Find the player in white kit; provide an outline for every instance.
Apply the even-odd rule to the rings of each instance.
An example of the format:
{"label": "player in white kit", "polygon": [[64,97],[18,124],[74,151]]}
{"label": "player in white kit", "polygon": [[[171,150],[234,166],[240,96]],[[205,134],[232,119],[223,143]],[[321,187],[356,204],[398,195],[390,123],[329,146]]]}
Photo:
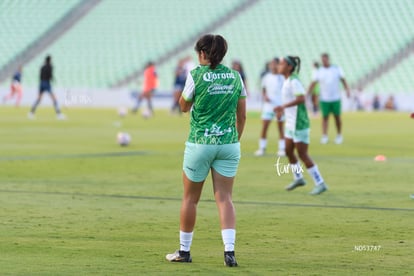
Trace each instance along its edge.
{"label": "player in white kit", "polygon": [[256,156],[261,156],[265,155],[267,144],[267,134],[269,126],[272,120],[276,117],[278,131],[279,135],[278,152],[277,151],[278,156],[285,156],[284,125],[284,120],[283,116],[279,117],[275,115],[274,108],[281,105],[282,105],[282,98],[281,91],[284,79],[284,77],[280,74],[278,74],[277,69],[278,59],[276,58],[270,62],[270,71],[263,76],[262,81],[262,89],[263,99],[262,116],[261,114],[262,121],[262,125],[261,136],[259,142],[259,149],[255,153]]}

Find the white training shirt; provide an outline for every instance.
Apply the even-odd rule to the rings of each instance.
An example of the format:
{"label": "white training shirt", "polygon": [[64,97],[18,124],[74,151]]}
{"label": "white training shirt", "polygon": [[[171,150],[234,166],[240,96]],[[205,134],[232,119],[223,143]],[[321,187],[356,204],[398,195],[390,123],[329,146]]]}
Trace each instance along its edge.
{"label": "white training shirt", "polygon": [[[297,105],[284,108],[285,122],[285,128],[292,131],[304,129],[309,127],[309,121],[308,121],[306,108],[303,103],[302,106]],[[283,103],[284,104],[294,101],[298,96],[306,95],[305,89],[301,83],[298,79],[294,77],[290,77],[284,81],[282,89]]]}
{"label": "white training shirt", "polygon": [[313,77],[313,81],[319,82],[320,88],[320,100],[326,102],[330,102],[337,101],[341,99],[340,84],[340,79],[344,78],[344,74],[341,68],[332,64],[330,67],[321,67],[314,73]]}
{"label": "white training shirt", "polygon": [[271,101],[271,104],[276,107],[282,105],[282,92],[281,92],[284,80],[284,79],[283,75],[279,74],[274,74],[270,72],[268,72],[263,76],[262,81],[262,88],[264,88],[266,92],[266,94]]}

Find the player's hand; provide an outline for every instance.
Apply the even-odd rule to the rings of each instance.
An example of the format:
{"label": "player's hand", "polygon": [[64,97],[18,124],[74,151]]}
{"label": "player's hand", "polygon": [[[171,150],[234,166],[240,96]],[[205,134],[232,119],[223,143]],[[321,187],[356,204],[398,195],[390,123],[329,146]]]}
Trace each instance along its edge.
{"label": "player's hand", "polygon": [[274,108],[274,112],[277,113],[283,113],[284,109],[284,107],[282,106],[278,106]]}
{"label": "player's hand", "polygon": [[278,106],[274,108],[274,112],[276,113],[276,117],[280,120],[280,118],[284,117],[283,116],[284,108],[283,106]]}

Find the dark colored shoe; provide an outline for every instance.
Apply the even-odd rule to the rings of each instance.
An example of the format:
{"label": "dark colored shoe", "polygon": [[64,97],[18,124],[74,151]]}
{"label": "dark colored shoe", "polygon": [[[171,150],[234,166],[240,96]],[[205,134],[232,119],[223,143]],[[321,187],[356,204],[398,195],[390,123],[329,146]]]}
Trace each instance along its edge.
{"label": "dark colored shoe", "polygon": [[192,262],[192,259],[189,250],[188,252],[184,251],[180,251],[178,250],[171,254],[167,254],[166,257],[166,259],[171,262],[188,262],[186,263]]}
{"label": "dark colored shoe", "polygon": [[224,265],[228,266],[229,267],[237,267],[238,265],[237,261],[236,260],[234,251],[226,251],[228,252],[224,252]]}

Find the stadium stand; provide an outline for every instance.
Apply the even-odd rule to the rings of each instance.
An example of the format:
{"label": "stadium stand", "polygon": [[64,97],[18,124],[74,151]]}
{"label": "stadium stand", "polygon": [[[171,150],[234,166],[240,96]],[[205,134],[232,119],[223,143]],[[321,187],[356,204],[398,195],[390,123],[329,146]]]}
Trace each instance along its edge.
{"label": "stadium stand", "polygon": [[[214,31],[225,36],[229,43],[230,48],[224,63],[229,64],[232,59],[239,59],[243,62],[251,88],[258,90],[259,76],[267,59],[280,55],[295,54],[302,58],[302,79],[306,85],[310,82],[312,61],[317,60],[322,52],[330,53],[333,63],[341,66],[344,70],[348,80],[352,84],[399,51],[414,38],[414,2],[409,0],[347,0],[321,0],[315,1],[301,0],[283,1],[262,0]],[[222,0],[199,1],[188,0],[172,1],[155,0],[149,1],[117,0],[105,0],[24,68],[24,85],[37,86],[38,70],[46,54],[53,54],[58,86],[105,88],[144,65],[147,61],[156,59],[188,38],[197,34],[217,18],[224,16],[243,0]],[[6,31],[0,34],[1,47],[0,67],[48,28],[71,7],[80,0],[56,1],[34,0],[30,1],[0,1],[0,10],[7,10],[3,18]],[[384,76],[384,80],[376,80],[369,88],[390,90],[392,86],[400,85],[396,90],[414,90],[410,82],[403,86],[405,76],[414,74],[414,66],[411,59],[397,66],[404,66]],[[172,87],[174,70],[178,58],[191,54],[197,60],[192,47],[188,47],[159,67],[160,90],[169,91]],[[136,82],[129,87],[137,87]]]}
{"label": "stadium stand", "polygon": [[3,29],[0,33],[0,68],[28,46],[47,30],[53,26],[58,20],[74,6],[80,2],[80,0],[50,1],[46,0],[36,0],[30,1],[26,0],[20,1],[8,0],[0,1],[0,12],[1,10],[0,23]]}
{"label": "stadium stand", "polygon": [[[106,88],[116,80],[127,74],[137,67],[141,67],[150,60],[154,60],[161,54],[177,44],[188,36],[198,32],[201,28],[215,18],[230,9],[238,0],[233,0],[224,2],[217,0],[209,1],[207,5],[203,5],[203,13],[195,13],[200,7],[198,1],[184,0],[179,2],[181,9],[180,14],[185,14],[178,17],[176,12],[177,2],[158,0],[151,1],[150,5],[144,1],[125,0],[121,2],[114,0],[103,1],[74,27],[30,64],[25,71],[30,72],[36,71],[42,62],[45,55],[49,53],[53,55],[58,85],[66,87],[91,87]],[[32,84],[37,82],[36,77],[27,76],[26,82]],[[216,6],[221,6],[220,12],[216,12]]]}
{"label": "stadium stand", "polygon": [[389,72],[382,77],[376,81],[368,85],[363,91],[370,92],[382,93],[393,94],[405,94],[412,93],[414,89],[413,67],[414,65],[414,53],[408,58],[401,63],[393,70]]}
{"label": "stadium stand", "polygon": [[295,54],[302,57],[302,72],[301,77],[305,83],[309,83],[312,60],[319,59],[320,53],[325,51],[331,54],[333,62],[340,65],[345,71],[348,81],[352,83],[377,66],[389,56],[400,50],[414,35],[413,29],[408,27],[414,22],[412,14],[413,3],[406,1],[391,2],[387,1],[311,1],[302,0],[277,2],[269,0],[263,0],[241,16],[219,30],[228,39],[232,49],[228,57],[237,57],[245,61],[248,76],[256,77],[267,58],[284,54]]}

